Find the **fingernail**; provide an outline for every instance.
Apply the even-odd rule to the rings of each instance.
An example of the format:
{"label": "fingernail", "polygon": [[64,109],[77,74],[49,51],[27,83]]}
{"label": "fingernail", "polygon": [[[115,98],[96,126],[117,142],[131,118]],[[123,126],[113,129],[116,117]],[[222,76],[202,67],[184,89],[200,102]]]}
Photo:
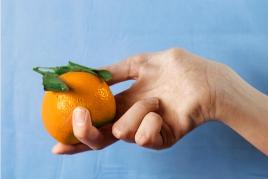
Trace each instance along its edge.
{"label": "fingernail", "polygon": [[73,115],[76,127],[77,126],[84,126],[86,123],[87,117],[87,113],[88,113],[86,109],[79,107],[78,107],[73,111]]}

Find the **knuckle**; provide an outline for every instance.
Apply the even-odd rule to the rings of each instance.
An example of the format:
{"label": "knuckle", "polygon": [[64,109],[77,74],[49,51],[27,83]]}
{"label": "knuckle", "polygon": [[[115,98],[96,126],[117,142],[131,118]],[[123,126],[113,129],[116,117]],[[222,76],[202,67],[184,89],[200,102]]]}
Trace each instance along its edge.
{"label": "knuckle", "polygon": [[151,122],[157,122],[162,121],[162,119],[160,115],[154,112],[150,112],[145,116],[148,118],[151,120],[153,121]]}
{"label": "knuckle", "polygon": [[134,56],[130,57],[130,58],[132,62],[132,63],[136,63],[139,64],[144,62],[146,58],[145,59],[145,55],[138,55]]}
{"label": "knuckle", "polygon": [[186,52],[187,51],[181,48],[172,48],[168,50],[168,54],[172,57],[179,57],[183,56]]}
{"label": "knuckle", "polygon": [[148,70],[151,66],[149,65],[151,64],[145,63],[141,65],[139,69],[139,72],[140,76],[146,76],[147,73],[148,75]]}
{"label": "knuckle", "polygon": [[141,100],[135,103],[135,105],[134,103],[135,107],[143,109],[147,109],[148,107],[146,101],[147,100],[142,99],[144,100]]}
{"label": "knuckle", "polygon": [[134,104],[136,108],[138,108],[146,110],[146,111],[150,109],[153,110],[158,108],[159,106],[159,100],[157,98],[151,99],[150,99],[146,98],[148,99],[143,99],[139,101]]}
{"label": "knuckle", "polygon": [[139,138],[135,138],[135,141],[137,145],[141,146],[145,146],[146,143],[147,142],[142,139],[138,137]]}
{"label": "knuckle", "polygon": [[129,58],[127,62],[128,64],[128,72],[127,72],[129,77],[131,77],[135,76],[136,73],[138,73],[138,66],[139,66],[146,60],[145,55],[136,55],[138,56],[133,56]]}
{"label": "knuckle", "polygon": [[152,138],[145,134],[141,135],[139,135],[137,136],[136,134],[135,139],[136,144],[140,145],[141,146],[150,146],[152,143]]}
{"label": "knuckle", "polygon": [[134,133],[134,131],[129,129],[124,129],[123,131],[123,129],[118,127],[118,125],[114,125],[116,126],[113,126],[112,131],[113,134],[116,138],[124,140],[128,140],[131,139]]}

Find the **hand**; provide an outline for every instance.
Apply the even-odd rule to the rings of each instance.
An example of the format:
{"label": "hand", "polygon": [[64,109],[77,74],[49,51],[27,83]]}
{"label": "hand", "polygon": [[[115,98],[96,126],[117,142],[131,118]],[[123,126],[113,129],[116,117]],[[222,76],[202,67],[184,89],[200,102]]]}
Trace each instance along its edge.
{"label": "hand", "polygon": [[[267,143],[261,146],[260,144],[268,134],[260,138],[258,133],[265,134],[265,130],[252,129],[256,121],[246,123],[240,122],[233,122],[232,115],[238,118],[245,117],[244,112],[250,110],[241,104],[250,100],[239,93],[240,89],[244,90],[245,95],[250,92],[251,96],[266,99],[268,99],[252,88],[232,71],[227,66],[199,57],[181,49],[172,49],[167,51],[155,53],[138,55],[106,68],[112,73],[113,80],[109,82],[110,85],[130,79],[136,80],[134,84],[128,89],[116,95],[117,109],[116,122],[111,126],[98,130],[88,123],[86,129],[79,129],[74,124],[74,131],[76,136],[83,143],[76,146],[67,146],[59,144],[53,149],[60,153],[74,153],[91,149],[97,149],[102,148],[116,141],[113,135],[118,139],[124,140],[128,142],[133,142],[141,146],[156,149],[160,149],[169,147],[175,143],[182,137],[196,127],[211,119],[218,119],[231,127],[243,136],[261,150],[263,151],[267,150]],[[255,106],[263,115],[267,114],[267,108],[260,109]],[[252,100],[252,105],[256,105],[256,101]],[[262,122],[257,122],[258,125],[265,124]],[[247,129],[251,129],[250,135]],[[251,115],[248,111],[247,117]],[[253,118],[258,116],[251,116]]]}
{"label": "hand", "polygon": [[114,83],[120,82],[126,80],[133,79],[137,81],[127,90],[117,95],[117,102],[118,113],[123,115],[114,123],[112,131],[116,138],[130,142],[134,142],[141,146],[156,149],[161,149],[169,147],[175,143],[186,134],[209,119],[215,118],[217,111],[216,106],[218,105],[216,100],[217,98],[216,87],[219,85],[220,81],[215,80],[225,68],[224,65],[213,62],[194,55],[181,49],[172,49],[167,51],[140,55],[132,57],[127,60],[115,65],[106,68],[113,72]]}
{"label": "hand", "polygon": [[[163,52],[135,56],[119,63],[106,68],[112,73],[113,79],[109,84],[113,84],[127,80],[134,79],[136,81],[130,88],[116,96],[117,108],[117,119],[112,128],[105,126],[106,135],[103,134],[103,129],[98,130],[91,124],[89,114],[86,127],[88,128],[83,128],[79,127],[73,123],[75,136],[84,144],[66,146],[68,145],[59,144],[53,149],[54,153],[74,153],[91,149],[97,149],[102,148],[117,140],[112,136],[112,132],[116,138],[130,142],[134,142],[142,146],[157,149],[169,147],[195,127],[203,123],[206,119],[215,117],[215,97],[208,78],[210,76],[215,76],[214,66],[220,68],[220,65],[200,58],[180,49],[174,49]],[[72,120],[75,121],[75,114]]]}

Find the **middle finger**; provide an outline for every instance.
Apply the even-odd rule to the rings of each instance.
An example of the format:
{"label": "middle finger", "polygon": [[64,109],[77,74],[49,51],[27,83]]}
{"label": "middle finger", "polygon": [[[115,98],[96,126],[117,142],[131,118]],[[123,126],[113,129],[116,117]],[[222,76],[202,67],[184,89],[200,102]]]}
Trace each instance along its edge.
{"label": "middle finger", "polygon": [[149,98],[141,100],[137,102],[131,107],[130,107],[128,111],[122,115],[119,119],[113,126],[112,131],[115,137],[123,140],[133,142],[135,134],[142,120],[145,116],[147,113],[155,111],[159,108],[159,99],[155,97],[151,97],[153,98]]}

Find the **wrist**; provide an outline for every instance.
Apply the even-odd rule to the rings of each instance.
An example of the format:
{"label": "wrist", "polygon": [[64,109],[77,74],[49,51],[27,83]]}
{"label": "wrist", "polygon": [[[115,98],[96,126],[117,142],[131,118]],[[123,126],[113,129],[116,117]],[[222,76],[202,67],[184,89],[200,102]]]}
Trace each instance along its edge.
{"label": "wrist", "polygon": [[226,85],[217,91],[218,96],[217,97],[216,107],[215,118],[220,121],[226,123],[227,125],[233,123],[230,121],[237,120],[235,121],[242,120],[253,120],[262,116],[263,116],[265,112],[267,116],[267,112],[268,100],[268,96],[260,92],[254,88],[245,81],[237,74],[232,70],[228,67],[225,67],[223,72],[224,76],[224,80],[222,80],[222,84]]}
{"label": "wrist", "polygon": [[232,71],[227,78],[229,82],[224,84],[230,85],[226,89],[221,92],[221,96],[219,99],[219,105],[216,118],[231,128],[239,134],[250,143],[258,149],[268,156],[268,144],[267,139],[268,135],[267,131],[268,127],[268,97],[251,86],[243,80],[236,74]]}

